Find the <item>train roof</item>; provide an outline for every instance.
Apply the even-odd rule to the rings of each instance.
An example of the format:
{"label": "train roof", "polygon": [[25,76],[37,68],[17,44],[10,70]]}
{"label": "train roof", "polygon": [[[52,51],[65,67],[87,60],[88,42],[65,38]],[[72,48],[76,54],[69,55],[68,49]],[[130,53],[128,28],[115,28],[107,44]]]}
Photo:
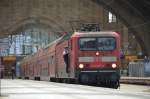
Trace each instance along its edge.
{"label": "train roof", "polygon": [[63,41],[66,40],[70,39],[72,37],[89,37],[102,36],[111,36],[112,38],[112,36],[116,37],[120,35],[119,34],[115,32],[109,31],[100,31],[98,32],[80,32],[68,33],[65,35],[64,35],[50,43],[43,49],[45,49],[55,44]]}
{"label": "train roof", "polygon": [[100,32],[102,31],[98,32],[76,32],[71,36],[74,37],[89,37],[102,36],[111,36],[118,37],[120,35],[118,33],[110,31],[106,31]]}

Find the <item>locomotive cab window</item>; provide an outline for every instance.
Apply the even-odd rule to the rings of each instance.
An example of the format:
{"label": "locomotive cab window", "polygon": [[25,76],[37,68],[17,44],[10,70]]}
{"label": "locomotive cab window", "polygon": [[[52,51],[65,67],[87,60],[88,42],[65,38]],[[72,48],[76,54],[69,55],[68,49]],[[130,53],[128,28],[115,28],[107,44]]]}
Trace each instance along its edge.
{"label": "locomotive cab window", "polygon": [[114,50],[116,45],[115,42],[115,38],[110,38],[112,37],[106,38],[107,37],[103,38],[97,38],[97,48],[98,50],[102,50],[106,51],[109,50],[107,51],[111,50]]}
{"label": "locomotive cab window", "polygon": [[79,46],[80,50],[96,50],[96,38],[80,38],[79,41]]}
{"label": "locomotive cab window", "polygon": [[80,38],[79,41],[79,49],[82,50],[94,50],[107,51],[114,50],[116,46],[116,43],[115,38],[111,37],[94,37],[90,38],[86,37],[87,38]]}

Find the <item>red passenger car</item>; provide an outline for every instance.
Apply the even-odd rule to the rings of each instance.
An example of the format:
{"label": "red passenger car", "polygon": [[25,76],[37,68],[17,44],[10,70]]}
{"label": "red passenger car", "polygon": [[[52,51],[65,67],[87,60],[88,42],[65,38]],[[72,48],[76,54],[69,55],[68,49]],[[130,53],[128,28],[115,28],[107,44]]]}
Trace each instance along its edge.
{"label": "red passenger car", "polygon": [[[24,76],[25,77],[34,78],[36,79],[56,81],[75,81],[83,83],[101,83],[106,84],[109,86],[117,88],[119,85],[120,74],[119,70],[120,60],[120,38],[118,34],[114,32],[75,32],[74,34],[70,35],[71,34],[66,34],[66,35],[62,37],[48,45],[45,49],[42,49],[42,51],[38,51],[35,56],[34,61],[31,59],[29,60],[25,58],[22,62],[22,66],[22,71],[34,70],[32,75],[26,75],[26,72]],[[30,68],[34,68],[32,69],[28,69],[26,67]],[[29,64],[31,66],[26,66]],[[28,70],[23,70],[24,68]],[[32,63],[34,64],[32,66],[31,63]],[[63,50],[66,49],[65,51]],[[33,61],[31,62],[28,61]]]}

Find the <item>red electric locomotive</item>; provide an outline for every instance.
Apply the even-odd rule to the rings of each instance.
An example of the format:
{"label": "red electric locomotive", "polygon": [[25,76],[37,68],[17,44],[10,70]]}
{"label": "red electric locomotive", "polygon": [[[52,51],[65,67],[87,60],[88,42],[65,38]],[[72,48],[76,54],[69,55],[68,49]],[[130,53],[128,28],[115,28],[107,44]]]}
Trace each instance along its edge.
{"label": "red electric locomotive", "polygon": [[[37,52],[36,55],[32,55],[34,61],[30,59],[25,58],[22,62],[22,69],[24,72],[30,70],[34,73],[30,73],[31,75],[23,75],[24,77],[29,76],[27,77],[41,80],[62,81],[66,81],[72,80],[83,83],[97,83],[106,84],[109,86],[116,88],[119,86],[120,72],[119,73],[120,57],[120,37],[118,33],[112,32],[75,32],[74,34],[70,35],[71,34],[66,34],[66,35],[53,42],[44,49],[41,49],[42,51]],[[31,68],[32,66],[32,69],[28,69]]]}

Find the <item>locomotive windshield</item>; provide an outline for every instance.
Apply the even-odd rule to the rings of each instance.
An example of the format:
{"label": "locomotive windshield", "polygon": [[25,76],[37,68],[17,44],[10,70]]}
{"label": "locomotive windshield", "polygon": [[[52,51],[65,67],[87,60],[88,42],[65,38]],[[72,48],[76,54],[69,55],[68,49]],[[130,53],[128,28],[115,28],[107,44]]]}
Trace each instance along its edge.
{"label": "locomotive windshield", "polygon": [[116,45],[115,40],[115,38],[111,37],[94,37],[90,38],[80,38],[79,41],[79,49],[82,50],[87,50],[85,51],[90,50],[88,51],[94,50],[107,51],[114,50]]}

